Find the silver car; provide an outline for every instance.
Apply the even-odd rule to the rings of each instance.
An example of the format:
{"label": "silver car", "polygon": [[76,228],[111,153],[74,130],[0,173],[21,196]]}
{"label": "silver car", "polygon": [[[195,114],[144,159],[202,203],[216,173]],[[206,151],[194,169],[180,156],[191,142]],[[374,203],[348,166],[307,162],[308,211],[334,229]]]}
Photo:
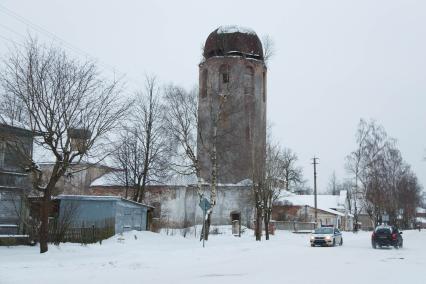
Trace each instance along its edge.
{"label": "silver car", "polygon": [[343,241],[342,234],[337,228],[331,227],[321,227],[316,229],[312,233],[310,239],[310,243],[312,247],[316,246],[317,245],[324,246],[328,246],[343,245]]}

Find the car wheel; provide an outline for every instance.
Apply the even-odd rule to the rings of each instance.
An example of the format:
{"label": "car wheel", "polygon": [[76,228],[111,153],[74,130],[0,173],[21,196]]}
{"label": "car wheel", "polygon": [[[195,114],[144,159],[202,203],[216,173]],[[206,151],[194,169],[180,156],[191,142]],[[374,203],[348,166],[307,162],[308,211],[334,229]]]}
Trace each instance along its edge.
{"label": "car wheel", "polygon": [[334,247],[336,244],[335,238],[334,240],[333,238],[333,242],[332,246]]}
{"label": "car wheel", "polygon": [[316,245],[312,244],[311,243],[311,247],[314,247]]}
{"label": "car wheel", "polygon": [[342,246],[343,244],[343,238],[341,238],[340,243],[339,245]]}
{"label": "car wheel", "polygon": [[403,242],[402,240],[399,247],[402,248],[403,248]]}
{"label": "car wheel", "polygon": [[376,242],[374,241],[372,241],[372,245],[373,249],[376,249]]}

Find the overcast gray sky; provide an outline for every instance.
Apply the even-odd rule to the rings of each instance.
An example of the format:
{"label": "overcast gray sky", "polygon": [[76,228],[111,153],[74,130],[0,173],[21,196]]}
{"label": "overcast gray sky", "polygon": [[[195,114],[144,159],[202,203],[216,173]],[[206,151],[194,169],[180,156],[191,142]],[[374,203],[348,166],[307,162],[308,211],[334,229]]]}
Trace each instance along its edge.
{"label": "overcast gray sky", "polygon": [[138,1],[74,0],[70,1],[40,0],[34,1],[0,0],[0,54],[4,54],[11,45],[10,40],[22,41],[21,35],[30,33],[50,42],[52,38],[6,13],[5,7],[64,40],[79,49],[65,47],[72,55],[81,57],[84,51],[99,60],[107,73],[113,68],[129,76],[129,89],[135,88],[145,73],[156,74],[163,83],[173,82],[189,88],[198,83],[198,64],[201,58],[201,47],[209,33],[220,25],[234,24],[253,28],[260,36],[268,34],[275,40],[276,54],[269,65],[268,80],[268,118],[274,125],[273,131],[276,138],[298,154],[306,176],[312,185],[312,172],[311,157],[319,156],[318,179],[320,190],[324,190],[334,169],[340,179],[345,176],[344,157],[355,148],[354,135],[360,118],[374,119],[384,126],[388,134],[397,139],[404,158],[413,168],[422,184],[426,186],[426,163],[421,159],[425,154],[426,140],[426,1],[395,0],[277,1]]}

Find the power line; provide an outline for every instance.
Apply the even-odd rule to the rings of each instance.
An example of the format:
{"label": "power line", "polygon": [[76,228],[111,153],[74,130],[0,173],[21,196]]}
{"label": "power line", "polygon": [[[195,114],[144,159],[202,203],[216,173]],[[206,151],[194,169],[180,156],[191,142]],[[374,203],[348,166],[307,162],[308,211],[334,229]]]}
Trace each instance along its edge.
{"label": "power line", "polygon": [[315,222],[316,226],[318,224],[317,213],[317,173],[316,168],[317,164],[320,164],[316,161],[320,158],[318,158],[314,156],[312,159],[313,160],[314,172],[314,197],[315,215]]}
{"label": "power line", "polygon": [[14,45],[18,45],[22,47],[24,47],[24,45],[15,41],[0,34],[0,38],[1,38],[14,44]]}
{"label": "power line", "polygon": [[67,46],[75,52],[85,56],[93,58],[90,54],[74,46],[66,41],[55,34],[34,23],[22,16],[7,8],[3,5],[0,4],[0,12],[2,12],[7,15],[14,18],[24,24],[28,27],[31,27],[32,29],[44,34],[51,38],[52,38],[57,41],[58,41]]}
{"label": "power line", "polygon": [[14,30],[10,28],[9,27],[2,24],[0,24],[0,28],[1,27],[6,30],[7,30],[23,38],[25,38],[25,36]]}
{"label": "power line", "polygon": [[[110,70],[113,74],[120,73],[123,78],[124,76],[127,80],[131,81],[138,86],[142,85],[139,80],[133,78],[126,73],[121,71],[116,67],[101,61],[100,59],[81,49],[68,42],[67,41],[46,29],[36,24],[22,16],[4,6],[4,5],[0,4],[0,12],[2,12],[6,15],[15,19],[24,24],[29,28],[31,28],[36,31],[45,35],[60,43],[65,47],[79,55],[96,61],[105,68]],[[8,27],[1,25],[11,31],[19,35],[21,35]]]}

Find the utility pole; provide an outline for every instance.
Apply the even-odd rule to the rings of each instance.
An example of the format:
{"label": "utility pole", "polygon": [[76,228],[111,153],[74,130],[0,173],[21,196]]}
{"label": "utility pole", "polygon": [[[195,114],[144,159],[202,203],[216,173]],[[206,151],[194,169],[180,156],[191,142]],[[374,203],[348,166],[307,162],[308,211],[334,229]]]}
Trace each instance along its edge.
{"label": "utility pole", "polygon": [[317,179],[316,165],[320,163],[317,162],[318,159],[320,159],[314,156],[313,160],[314,170],[314,198],[315,216],[315,225],[316,227],[318,223],[317,214],[317,183],[316,179]]}

